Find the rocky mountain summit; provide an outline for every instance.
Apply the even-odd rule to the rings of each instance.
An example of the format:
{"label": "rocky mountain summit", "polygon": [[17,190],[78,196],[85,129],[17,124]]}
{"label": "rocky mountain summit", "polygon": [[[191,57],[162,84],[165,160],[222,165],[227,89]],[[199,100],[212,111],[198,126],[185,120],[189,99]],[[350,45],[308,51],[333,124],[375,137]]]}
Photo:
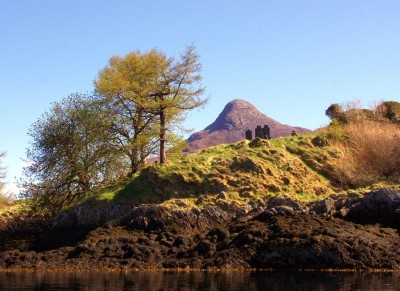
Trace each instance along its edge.
{"label": "rocky mountain summit", "polygon": [[295,127],[283,124],[267,116],[259,111],[255,106],[248,102],[240,99],[235,99],[228,103],[214,122],[201,131],[193,133],[188,139],[191,152],[196,152],[206,147],[220,144],[233,143],[245,139],[245,131],[249,129],[253,131],[258,126],[268,125],[271,130],[271,138],[273,138],[292,135],[291,134],[293,130],[297,133],[302,133],[311,132],[308,129],[300,127]]}

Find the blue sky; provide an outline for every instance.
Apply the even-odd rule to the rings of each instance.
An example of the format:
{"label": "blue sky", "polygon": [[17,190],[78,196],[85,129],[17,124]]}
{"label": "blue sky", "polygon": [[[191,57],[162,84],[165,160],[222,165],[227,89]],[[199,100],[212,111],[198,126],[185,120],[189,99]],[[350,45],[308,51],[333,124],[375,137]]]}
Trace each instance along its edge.
{"label": "blue sky", "polygon": [[204,110],[191,113],[185,125],[195,130],[201,130],[214,120],[227,102],[239,98],[251,102],[267,115],[283,123],[315,129],[328,123],[324,110],[332,103],[340,103],[358,98],[366,106],[377,100],[400,100],[400,1],[377,0],[275,1],[270,0],[248,1],[239,0],[203,1],[165,0],[161,1],[39,0],[32,1],[6,0],[1,2],[0,17],[0,137],[0,150],[8,152],[4,163],[8,168],[8,179],[12,184],[20,175],[26,148],[30,145],[27,133],[30,126],[51,104],[75,92],[84,93],[93,89],[93,80],[112,55],[124,55],[135,48],[144,51],[156,47],[170,56],[178,56],[191,42],[196,45],[203,68],[203,83],[210,101]]}

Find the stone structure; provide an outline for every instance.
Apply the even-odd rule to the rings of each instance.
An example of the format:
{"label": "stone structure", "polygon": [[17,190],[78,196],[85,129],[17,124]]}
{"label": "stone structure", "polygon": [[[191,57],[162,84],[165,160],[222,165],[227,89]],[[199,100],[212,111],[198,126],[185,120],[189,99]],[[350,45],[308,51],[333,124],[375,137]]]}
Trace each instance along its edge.
{"label": "stone structure", "polygon": [[[270,127],[268,125],[264,125],[264,127],[261,127],[259,124],[255,129],[255,138],[270,139],[271,139],[270,131]],[[250,129],[246,131],[246,139],[251,140],[252,140],[252,132]]]}
{"label": "stone structure", "polygon": [[264,134],[263,138],[267,139],[271,139],[270,133],[270,129],[268,125],[265,125],[263,129],[263,136]]}
{"label": "stone structure", "polygon": [[246,133],[246,139],[251,140],[252,140],[252,131],[251,130],[247,130]]}
{"label": "stone structure", "polygon": [[255,129],[255,138],[262,138],[264,137],[263,132],[263,130],[261,126],[257,126]]}

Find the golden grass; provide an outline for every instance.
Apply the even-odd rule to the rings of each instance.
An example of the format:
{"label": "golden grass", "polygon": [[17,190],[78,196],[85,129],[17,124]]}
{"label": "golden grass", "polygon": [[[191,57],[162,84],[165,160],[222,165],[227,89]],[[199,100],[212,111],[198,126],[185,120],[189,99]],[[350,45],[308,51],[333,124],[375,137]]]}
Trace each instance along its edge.
{"label": "golden grass", "polygon": [[366,121],[353,123],[344,125],[342,129],[344,138],[334,140],[333,145],[342,153],[334,173],[334,177],[344,186],[353,187],[360,187],[386,180],[397,183],[400,182],[400,126],[393,123],[386,122]]}

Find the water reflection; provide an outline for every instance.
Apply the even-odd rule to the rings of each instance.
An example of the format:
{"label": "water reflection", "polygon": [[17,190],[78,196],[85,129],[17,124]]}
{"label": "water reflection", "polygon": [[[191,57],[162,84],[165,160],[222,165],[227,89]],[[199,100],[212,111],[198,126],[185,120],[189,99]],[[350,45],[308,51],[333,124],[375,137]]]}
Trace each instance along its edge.
{"label": "water reflection", "polygon": [[220,272],[195,271],[191,272],[146,271],[128,272],[0,272],[0,290],[400,290],[400,273],[370,273],[366,272],[348,273],[293,272],[242,272],[238,271]]}

